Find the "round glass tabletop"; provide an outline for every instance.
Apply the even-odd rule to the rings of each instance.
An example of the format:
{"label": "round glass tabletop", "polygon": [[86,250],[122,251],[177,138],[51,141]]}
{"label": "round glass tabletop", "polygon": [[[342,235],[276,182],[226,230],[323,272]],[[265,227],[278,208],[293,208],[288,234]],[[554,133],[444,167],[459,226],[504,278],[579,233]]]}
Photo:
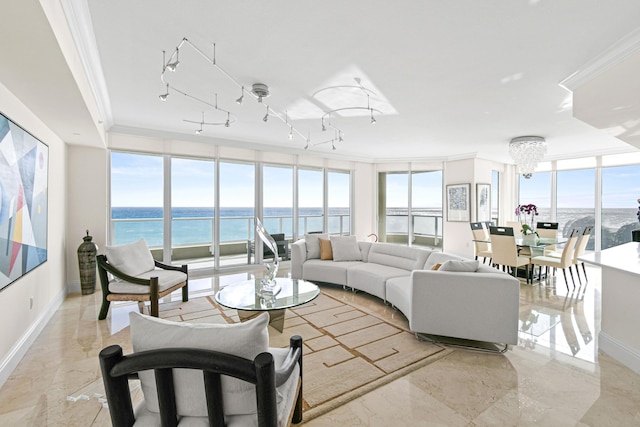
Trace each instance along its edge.
{"label": "round glass tabletop", "polygon": [[220,304],[226,307],[239,310],[256,311],[262,311],[279,310],[298,306],[309,302],[316,298],[320,292],[318,286],[313,283],[302,280],[277,277],[276,279],[279,289],[274,295],[260,293],[261,285],[261,279],[249,280],[228,285],[223,288],[215,294],[215,301]]}

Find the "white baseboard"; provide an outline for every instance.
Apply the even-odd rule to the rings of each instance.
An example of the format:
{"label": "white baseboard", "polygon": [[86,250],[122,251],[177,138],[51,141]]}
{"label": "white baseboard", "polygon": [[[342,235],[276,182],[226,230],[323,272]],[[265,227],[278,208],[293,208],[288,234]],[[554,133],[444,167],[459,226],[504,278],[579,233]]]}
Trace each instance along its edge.
{"label": "white baseboard", "polygon": [[640,374],[640,353],[634,349],[629,347],[623,343],[601,331],[598,336],[598,348],[625,366],[637,373]]}
{"label": "white baseboard", "polygon": [[65,299],[66,293],[64,288],[41,314],[31,326],[11,349],[5,359],[0,362],[0,389],[11,375],[49,321]]}

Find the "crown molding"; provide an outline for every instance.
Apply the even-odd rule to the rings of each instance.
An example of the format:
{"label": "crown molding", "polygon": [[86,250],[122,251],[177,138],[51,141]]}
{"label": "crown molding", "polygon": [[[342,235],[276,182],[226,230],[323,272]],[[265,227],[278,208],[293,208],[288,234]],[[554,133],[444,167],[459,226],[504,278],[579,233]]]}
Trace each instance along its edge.
{"label": "crown molding", "polygon": [[559,82],[560,86],[570,91],[572,91],[604,72],[623,61],[630,56],[640,51],[640,27],[627,35],[615,43],[606,50],[589,61],[572,74]]}
{"label": "crown molding", "polygon": [[59,0],[75,45],[101,117],[103,121],[104,129],[108,129],[114,124],[111,106],[106,83],[104,76],[92,25],[92,21],[87,1]]}

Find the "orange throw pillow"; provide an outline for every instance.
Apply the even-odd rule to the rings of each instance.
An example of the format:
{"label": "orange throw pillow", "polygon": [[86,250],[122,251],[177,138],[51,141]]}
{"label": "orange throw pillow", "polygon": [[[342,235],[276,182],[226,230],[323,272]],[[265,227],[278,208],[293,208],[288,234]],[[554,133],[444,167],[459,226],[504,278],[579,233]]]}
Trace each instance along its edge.
{"label": "orange throw pillow", "polygon": [[331,241],[327,239],[319,239],[320,247],[320,259],[323,260],[333,260],[333,254],[332,250]]}
{"label": "orange throw pillow", "polygon": [[431,270],[437,271],[435,270],[439,270],[439,268],[440,268],[442,264],[440,263],[435,264],[431,269]]}

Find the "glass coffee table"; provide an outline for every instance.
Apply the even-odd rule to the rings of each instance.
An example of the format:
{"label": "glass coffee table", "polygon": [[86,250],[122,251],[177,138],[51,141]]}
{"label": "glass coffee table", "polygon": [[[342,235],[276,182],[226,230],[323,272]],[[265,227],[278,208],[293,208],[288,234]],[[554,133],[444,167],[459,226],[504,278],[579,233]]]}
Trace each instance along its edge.
{"label": "glass coffee table", "polygon": [[270,319],[269,324],[279,331],[283,332],[286,309],[302,305],[311,301],[319,295],[320,291],[316,284],[302,280],[276,277],[279,289],[274,295],[260,294],[261,284],[261,279],[249,280],[228,285],[216,293],[214,299],[220,305],[237,310],[240,321],[245,321],[253,318],[265,311],[269,313]]}

